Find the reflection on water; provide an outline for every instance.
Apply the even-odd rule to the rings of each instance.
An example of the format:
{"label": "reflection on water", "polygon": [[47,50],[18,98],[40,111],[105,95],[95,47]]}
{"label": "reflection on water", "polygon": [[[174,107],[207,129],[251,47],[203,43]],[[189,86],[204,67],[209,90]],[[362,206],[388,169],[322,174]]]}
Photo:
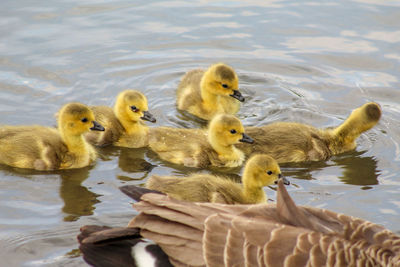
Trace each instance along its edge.
{"label": "reflection on water", "polygon": [[[343,155],[332,159],[342,170],[342,174],[338,178],[342,181],[347,184],[360,185],[374,185],[378,184],[378,177],[380,173],[377,169],[377,162],[374,157],[366,156],[361,156],[366,152],[364,151],[347,155]],[[364,188],[370,188],[369,186]]]}
{"label": "reflection on water", "polygon": [[147,150],[146,148],[137,149],[121,148],[120,147],[120,152],[119,156],[118,165],[120,169],[126,172],[132,173],[137,172],[144,172],[148,173],[156,166],[144,160],[144,156]]}
{"label": "reflection on water", "polygon": [[[105,161],[111,161],[116,157],[118,161],[118,167],[123,172],[117,175],[117,179],[124,181],[128,181],[141,180],[145,179],[152,170],[152,169],[157,166],[145,160],[145,155],[148,148],[129,149],[131,148],[118,147],[108,146],[107,147],[99,148],[99,156]],[[135,173],[135,177],[131,176]]]}
{"label": "reflection on water", "polygon": [[314,179],[312,173],[313,172],[319,171],[325,168],[326,167],[331,166],[325,161],[318,161],[318,162],[296,163],[288,163],[280,164],[281,170],[284,176],[287,177],[292,177],[298,179],[308,180],[312,180]]}
{"label": "reflection on water", "polygon": [[64,221],[74,221],[78,220],[82,216],[93,215],[94,205],[100,201],[96,198],[100,196],[100,195],[94,193],[89,190],[84,186],[81,185],[83,181],[87,179],[89,175],[90,168],[86,167],[86,168],[67,170],[60,174],[61,179],[61,183],[59,191],[61,197],[64,202],[64,206],[62,207],[62,211],[67,214],[64,218]]}
{"label": "reflection on water", "polygon": [[362,156],[366,151],[352,151],[332,157],[330,161],[325,161],[305,163],[295,163],[297,164],[290,163],[282,164],[281,168],[285,176],[294,177],[292,178],[309,180],[318,179],[319,174],[318,173],[326,168],[334,166],[338,168],[342,172],[337,174],[337,178],[346,184],[359,185],[374,185],[378,184],[378,177],[380,173],[377,169],[377,162],[374,157],[366,156]]}
{"label": "reflection on water", "polygon": [[99,202],[97,199],[100,195],[93,193],[84,186],[80,184],[88,178],[91,167],[87,167],[79,169],[74,169],[59,171],[53,171],[49,172],[15,168],[3,165],[1,165],[0,170],[7,175],[14,176],[23,177],[30,180],[43,179],[50,176],[60,178],[59,195],[64,203],[62,211],[67,214],[64,218],[65,221],[75,221],[81,216],[93,215],[94,205]]}

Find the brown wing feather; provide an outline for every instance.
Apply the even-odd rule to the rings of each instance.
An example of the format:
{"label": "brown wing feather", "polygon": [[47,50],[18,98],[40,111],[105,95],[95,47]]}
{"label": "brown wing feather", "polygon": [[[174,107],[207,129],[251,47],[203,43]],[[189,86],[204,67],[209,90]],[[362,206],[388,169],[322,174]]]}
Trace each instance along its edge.
{"label": "brown wing feather", "polygon": [[208,217],[205,222],[205,226],[203,239],[204,257],[209,266],[216,266],[221,265],[221,262],[224,262],[224,254],[226,239],[228,235],[228,229],[225,224],[230,222],[230,220],[222,217],[217,215],[219,214],[215,214]]}
{"label": "brown wing feather", "polygon": [[[151,207],[140,206],[140,216],[146,216],[147,211],[163,218],[163,223],[170,224],[167,233],[175,238],[180,238],[180,230],[174,231],[174,225],[183,225],[204,233],[201,240],[197,232],[196,242],[202,242],[203,246],[196,252],[191,247],[189,257],[196,257],[196,265],[205,263],[211,266],[253,266],[256,262],[260,266],[277,266],[287,264],[286,266],[304,266],[308,264],[315,266],[334,264],[364,263],[379,266],[383,266],[391,261],[399,263],[400,238],[382,227],[365,221],[329,211],[313,208],[297,207],[288,194],[282,183],[279,183],[278,194],[278,205],[251,205],[229,206],[216,204],[210,205],[204,204],[180,202],[161,195],[147,194],[141,198]],[[179,260],[180,255],[167,248],[169,257]],[[185,229],[186,233],[181,235],[184,240],[189,240]],[[184,251],[186,244],[180,247],[180,252]],[[158,230],[162,225],[157,225]],[[134,222],[131,226],[136,226]]]}

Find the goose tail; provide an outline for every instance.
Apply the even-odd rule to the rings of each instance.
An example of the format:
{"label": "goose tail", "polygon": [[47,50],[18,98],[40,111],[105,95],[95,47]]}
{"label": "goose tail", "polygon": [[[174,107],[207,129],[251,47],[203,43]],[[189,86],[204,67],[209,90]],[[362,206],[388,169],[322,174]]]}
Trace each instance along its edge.
{"label": "goose tail", "polygon": [[83,254],[83,258],[89,265],[97,267],[133,266],[142,267],[142,266],[157,267],[165,266],[166,267],[172,266],[169,261],[167,255],[162,251],[160,247],[150,240],[142,238],[139,232],[140,228],[132,228],[128,227],[120,228],[112,228],[105,226],[87,225],[80,228],[81,232],[77,237],[80,244],[79,248]]}

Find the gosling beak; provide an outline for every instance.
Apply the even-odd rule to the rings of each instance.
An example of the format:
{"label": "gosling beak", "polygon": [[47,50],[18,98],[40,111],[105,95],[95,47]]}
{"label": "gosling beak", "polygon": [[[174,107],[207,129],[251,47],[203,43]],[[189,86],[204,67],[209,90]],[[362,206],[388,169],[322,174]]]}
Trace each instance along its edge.
{"label": "gosling beak", "polygon": [[105,129],[102,125],[95,121],[93,121],[93,127],[90,128],[90,130],[102,131],[106,130]]}
{"label": "gosling beak", "polygon": [[154,123],[156,122],[156,120],[153,115],[149,112],[148,111],[144,111],[143,113],[143,117],[141,117],[142,120],[146,120],[151,122]]}
{"label": "gosling beak", "polygon": [[232,97],[240,101],[240,102],[244,102],[245,100],[245,99],[242,95],[238,90],[233,90],[233,94],[229,95]]}
{"label": "gosling beak", "polygon": [[281,180],[283,181],[284,185],[290,185],[290,181],[284,177],[279,174],[278,176],[278,180],[275,181],[275,184],[278,184],[278,181]]}
{"label": "gosling beak", "polygon": [[252,144],[253,142],[254,144],[254,140],[249,136],[244,133],[242,135],[242,139],[238,140],[241,142],[244,142]]}

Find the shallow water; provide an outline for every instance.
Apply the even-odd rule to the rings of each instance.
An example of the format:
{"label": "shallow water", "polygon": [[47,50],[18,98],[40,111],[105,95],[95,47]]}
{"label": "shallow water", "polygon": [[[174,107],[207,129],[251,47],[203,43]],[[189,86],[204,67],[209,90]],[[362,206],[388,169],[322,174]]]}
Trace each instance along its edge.
{"label": "shallow water", "polygon": [[[38,2],[4,0],[0,12],[0,124],[30,124],[55,125],[54,113],[66,102],[77,101],[93,105],[112,105],[118,92],[127,88],[138,88],[148,96],[150,110],[157,118],[157,123],[151,126],[199,127],[203,124],[175,110],[175,89],[181,76],[189,69],[207,66],[215,62],[225,62],[237,69],[243,94],[247,98],[238,115],[245,125],[260,125],[275,121],[298,121],[320,127],[334,126],[342,122],[353,109],[368,101],[376,101],[382,106],[383,116],[378,125],[360,137],[355,151],[334,157],[324,162],[283,166],[282,171],[294,184],[287,188],[297,203],[330,209],[366,219],[383,225],[400,234],[400,129],[400,82],[400,2],[375,0],[304,2],[264,0],[244,1],[101,1],[53,0]],[[182,175],[194,170],[163,163],[145,149],[108,148],[100,150],[102,157],[93,167],[48,174],[0,167],[0,257],[4,266],[79,266],[84,264],[77,250],[76,235],[84,224],[124,226],[135,213],[130,206],[130,200],[117,189],[124,184],[143,184],[150,174]],[[275,191],[266,187],[270,199],[275,199]],[[240,174],[240,170],[233,170],[233,176]]]}

